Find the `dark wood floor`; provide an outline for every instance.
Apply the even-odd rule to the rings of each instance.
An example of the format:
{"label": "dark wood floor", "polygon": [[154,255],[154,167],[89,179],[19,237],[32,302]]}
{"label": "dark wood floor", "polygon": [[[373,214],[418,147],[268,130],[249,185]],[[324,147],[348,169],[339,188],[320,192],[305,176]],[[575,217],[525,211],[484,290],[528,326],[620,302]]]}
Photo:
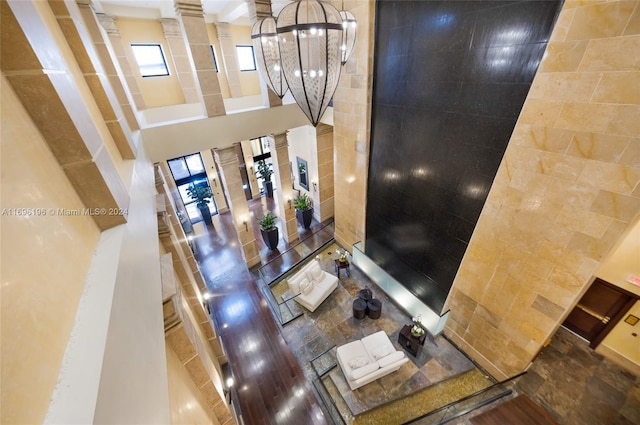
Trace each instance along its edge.
{"label": "dark wood floor", "polygon": [[[237,402],[245,425],[262,424],[328,424],[320,404],[280,331],[258,286],[242,259],[240,248],[228,213],[215,217],[214,225],[207,228],[194,239],[194,250],[203,276],[212,295],[210,306],[215,325],[223,343],[233,376]],[[266,209],[276,212],[273,200],[263,198],[249,202],[253,217],[260,217]],[[263,265],[277,256],[279,252],[270,252],[262,240],[258,227],[254,227]],[[315,222],[310,231],[299,228],[301,239],[305,239],[322,226]],[[281,240],[278,248],[284,251],[290,246]]]}
{"label": "dark wood floor", "polygon": [[503,425],[507,424],[514,425],[559,425],[549,414],[529,398],[525,395],[520,395],[508,401],[507,401],[488,411],[472,418],[470,422],[474,425]]}

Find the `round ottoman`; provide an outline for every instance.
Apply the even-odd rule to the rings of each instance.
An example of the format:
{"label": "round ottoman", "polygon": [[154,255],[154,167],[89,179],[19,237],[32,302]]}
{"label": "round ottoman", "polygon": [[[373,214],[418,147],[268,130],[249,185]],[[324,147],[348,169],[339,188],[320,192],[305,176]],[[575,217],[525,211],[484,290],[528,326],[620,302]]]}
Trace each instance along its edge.
{"label": "round ottoman", "polygon": [[370,299],[367,304],[368,310],[368,314],[369,318],[373,319],[377,319],[380,317],[382,304],[380,300],[376,299]]}
{"label": "round ottoman", "polygon": [[362,319],[365,317],[367,308],[367,303],[364,299],[356,298],[353,302],[353,317],[357,319]]}
{"label": "round ottoman", "polygon": [[370,289],[366,288],[367,289],[363,289],[358,292],[358,298],[368,301],[371,299],[372,299],[372,293]]}

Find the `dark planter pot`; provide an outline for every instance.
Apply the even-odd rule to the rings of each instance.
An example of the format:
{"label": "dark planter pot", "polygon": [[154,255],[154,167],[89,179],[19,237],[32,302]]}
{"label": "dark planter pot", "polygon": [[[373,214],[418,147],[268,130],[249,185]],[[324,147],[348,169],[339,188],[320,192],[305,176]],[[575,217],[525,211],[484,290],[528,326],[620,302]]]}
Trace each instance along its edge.
{"label": "dark planter pot", "polygon": [[213,224],[211,215],[210,211],[208,207],[198,207],[203,220],[206,225],[211,225]]}
{"label": "dark planter pot", "polygon": [[296,210],[296,214],[298,221],[305,229],[309,229],[310,227],[313,216],[313,209],[311,208],[312,209],[302,211],[298,210]]}
{"label": "dark planter pot", "polygon": [[279,234],[277,226],[276,228],[271,230],[267,231],[261,229],[261,231],[262,237],[265,243],[269,248],[270,250],[274,250],[278,248],[277,247],[279,239]]}
{"label": "dark planter pot", "polygon": [[273,198],[273,183],[270,181],[264,183],[266,195],[268,197]]}

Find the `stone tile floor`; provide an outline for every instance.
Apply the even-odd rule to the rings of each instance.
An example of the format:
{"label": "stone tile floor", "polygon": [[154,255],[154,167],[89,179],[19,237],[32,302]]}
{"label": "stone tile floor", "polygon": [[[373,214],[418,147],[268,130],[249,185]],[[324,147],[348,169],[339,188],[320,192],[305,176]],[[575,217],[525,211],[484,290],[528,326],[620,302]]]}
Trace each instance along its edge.
{"label": "stone tile floor", "polygon": [[586,341],[561,326],[550,343],[534,361],[527,374],[520,379],[517,386],[517,391],[524,393],[550,413],[562,425],[623,425],[640,424],[640,378],[627,371],[589,348]]}
{"label": "stone tile floor", "polygon": [[[512,397],[523,394],[528,396],[551,415],[560,425],[640,425],[640,378],[627,371],[608,359],[596,353],[588,347],[589,343],[561,326],[552,339],[551,344],[543,350],[523,377],[519,378]],[[504,398],[450,422],[451,425],[472,425],[470,418],[485,412],[510,398]]]}

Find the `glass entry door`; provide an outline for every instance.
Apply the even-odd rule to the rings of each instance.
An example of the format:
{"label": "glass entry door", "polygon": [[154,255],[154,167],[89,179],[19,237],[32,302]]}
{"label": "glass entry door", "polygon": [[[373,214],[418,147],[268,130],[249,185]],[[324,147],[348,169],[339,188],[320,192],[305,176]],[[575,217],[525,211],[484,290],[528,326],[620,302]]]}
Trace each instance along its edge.
{"label": "glass entry door", "polygon": [[[210,187],[204,165],[200,153],[190,155],[176,158],[167,161],[173,176],[173,177],[190,220],[193,223],[201,221],[201,215],[195,200],[190,197],[187,193],[187,189],[191,184],[200,185],[205,185]],[[212,216],[218,213],[213,196],[208,205]]]}

